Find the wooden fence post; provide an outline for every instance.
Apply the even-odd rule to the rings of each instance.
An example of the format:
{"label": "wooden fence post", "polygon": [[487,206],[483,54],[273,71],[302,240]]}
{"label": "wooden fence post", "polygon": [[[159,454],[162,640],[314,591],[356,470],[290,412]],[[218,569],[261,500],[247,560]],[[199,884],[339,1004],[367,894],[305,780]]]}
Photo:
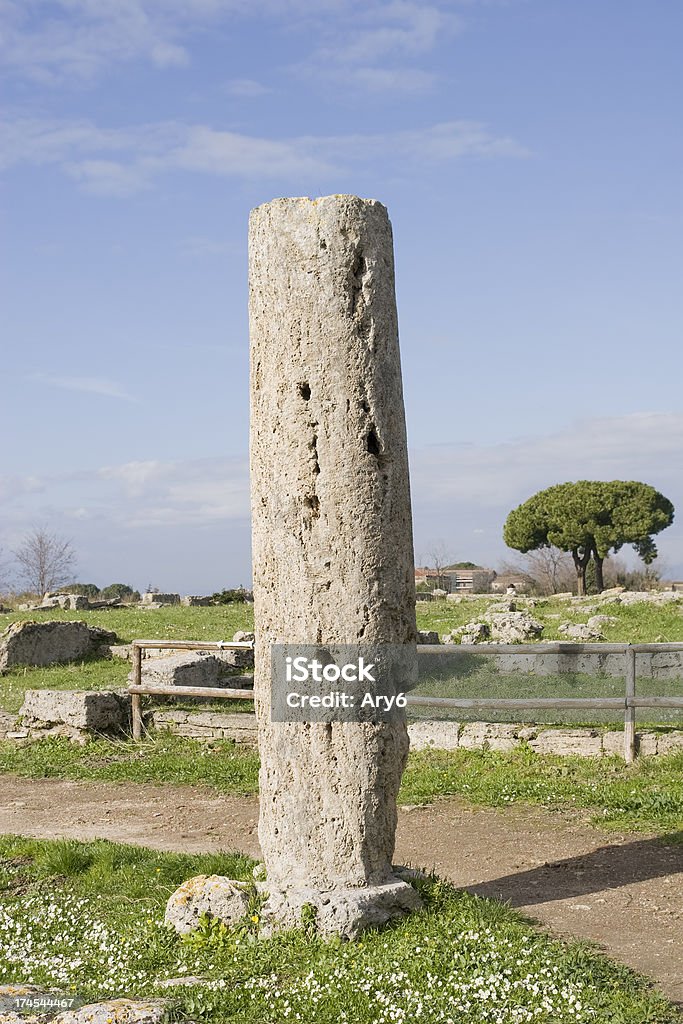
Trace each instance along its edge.
{"label": "wooden fence post", "polygon": [[[138,742],[142,737],[142,729],[141,694],[133,692],[131,696],[132,726],[133,739]],[[132,651],[133,655],[133,685],[138,687],[141,686],[142,669],[142,647],[135,643],[133,643]]]}
{"label": "wooden fence post", "polygon": [[624,758],[627,763],[632,763],[636,755],[636,710],[631,701],[636,696],[636,653],[629,644],[625,651],[625,690],[626,704],[624,724]]}

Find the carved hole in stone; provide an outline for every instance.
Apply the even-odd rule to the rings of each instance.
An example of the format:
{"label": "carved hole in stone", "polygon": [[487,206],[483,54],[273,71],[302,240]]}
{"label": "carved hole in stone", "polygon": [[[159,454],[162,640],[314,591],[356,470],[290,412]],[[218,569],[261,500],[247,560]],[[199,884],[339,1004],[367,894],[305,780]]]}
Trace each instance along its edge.
{"label": "carved hole in stone", "polygon": [[367,271],[367,264],[361,252],[357,252],[354,258],[351,268],[351,311],[352,315],[356,315],[362,294],[363,282],[363,278]]}
{"label": "carved hole in stone", "polygon": [[374,427],[372,427],[368,433],[366,440],[366,448],[369,453],[375,456],[379,456],[381,452],[380,444]]}
{"label": "carved hole in stone", "polygon": [[320,514],[319,510],[320,504],[316,494],[305,496],[304,502],[305,506],[311,511],[311,518],[318,518]]}
{"label": "carved hole in stone", "polygon": [[318,457],[317,444],[317,435],[314,434],[311,442],[309,446],[312,451],[314,455],[314,459],[313,470],[314,475],[318,475],[320,473],[320,469]]}
{"label": "carved hole in stone", "polygon": [[299,385],[299,392],[302,398],[306,401],[310,400],[311,392],[310,385],[306,382]]}
{"label": "carved hole in stone", "polygon": [[370,411],[370,407],[367,401],[362,401],[361,404],[361,408],[365,413],[369,413]]}
{"label": "carved hole in stone", "polygon": [[327,244],[325,240],[324,239],[320,239],[320,249],[326,250],[327,248]]}

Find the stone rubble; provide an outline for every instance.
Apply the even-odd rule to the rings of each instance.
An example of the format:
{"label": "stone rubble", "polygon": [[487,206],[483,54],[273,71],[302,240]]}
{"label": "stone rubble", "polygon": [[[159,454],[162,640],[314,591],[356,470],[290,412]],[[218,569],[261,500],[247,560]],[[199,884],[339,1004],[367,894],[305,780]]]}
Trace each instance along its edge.
{"label": "stone rubble", "polygon": [[574,623],[566,621],[558,626],[558,632],[562,633],[573,640],[580,641],[596,641],[605,639],[599,625],[587,623]]}
{"label": "stone rubble", "polygon": [[25,621],[11,624],[0,636],[0,671],[16,666],[45,666],[76,661],[98,652],[101,647],[116,640],[116,634],[98,627],[93,627],[82,621],[62,621],[38,622]]}
{"label": "stone rubble", "polygon": [[189,934],[197,927],[202,914],[206,914],[221,921],[227,925],[234,925],[244,918],[248,911],[252,891],[245,883],[216,875],[199,875],[185,881],[170,897],[167,903],[164,920],[180,934]]}
{"label": "stone rubble", "polygon": [[[144,685],[155,686],[220,687],[230,685],[227,673],[232,666],[229,659],[213,653],[197,651],[190,651],[172,654],[144,660],[142,664],[142,681]],[[132,681],[132,672],[129,676],[129,682]],[[237,652],[224,652],[228,655]]]}
{"label": "stone rubble", "polygon": [[130,695],[112,691],[27,690],[20,712],[23,727],[33,739],[45,736],[60,736],[83,743],[93,735],[120,736],[130,732]]}

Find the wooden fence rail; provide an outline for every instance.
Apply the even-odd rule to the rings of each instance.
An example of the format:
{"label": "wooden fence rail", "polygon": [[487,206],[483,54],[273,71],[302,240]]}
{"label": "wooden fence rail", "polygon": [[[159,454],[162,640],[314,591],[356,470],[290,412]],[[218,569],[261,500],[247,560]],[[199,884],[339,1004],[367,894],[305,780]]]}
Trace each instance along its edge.
{"label": "wooden fence rail", "polygon": [[[624,759],[630,763],[636,757],[636,708],[683,709],[683,697],[650,696],[640,697],[636,695],[636,655],[683,652],[683,643],[631,644],[554,642],[546,644],[485,644],[478,651],[476,645],[419,645],[418,654],[444,655],[499,654],[622,654],[624,658],[625,693],[623,697],[576,698],[451,698],[412,695],[407,697],[407,705],[470,710],[530,710],[535,709],[624,710]],[[140,741],[142,734],[141,695],[180,696],[254,700],[253,689],[240,688],[238,684],[253,684],[253,676],[244,675],[231,677],[231,687],[194,687],[147,684],[142,683],[142,667],[143,651],[172,649],[205,651],[250,650],[254,645],[250,642],[223,642],[135,640],[132,645],[133,663],[133,679],[127,690],[131,693],[133,738]]]}

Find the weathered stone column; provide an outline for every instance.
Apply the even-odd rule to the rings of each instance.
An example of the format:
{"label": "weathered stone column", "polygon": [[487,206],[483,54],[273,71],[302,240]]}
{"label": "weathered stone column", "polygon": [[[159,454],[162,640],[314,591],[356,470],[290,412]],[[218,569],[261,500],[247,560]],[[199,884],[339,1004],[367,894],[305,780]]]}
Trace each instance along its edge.
{"label": "weathered stone column", "polygon": [[259,835],[267,873],[268,915],[287,924],[297,924],[304,904],[314,905],[320,931],[349,935],[420,905],[414,890],[391,873],[397,817],[396,798],[408,751],[407,731],[403,719],[389,723],[272,723],[270,716],[270,644],[413,644],[416,637],[413,551],[407,451],[394,288],[392,232],[386,209],[376,201],[341,194],[315,200],[296,198],[275,200],[251,211],[249,242],[251,370],[251,478],[255,619],[255,685],[261,761]]}

